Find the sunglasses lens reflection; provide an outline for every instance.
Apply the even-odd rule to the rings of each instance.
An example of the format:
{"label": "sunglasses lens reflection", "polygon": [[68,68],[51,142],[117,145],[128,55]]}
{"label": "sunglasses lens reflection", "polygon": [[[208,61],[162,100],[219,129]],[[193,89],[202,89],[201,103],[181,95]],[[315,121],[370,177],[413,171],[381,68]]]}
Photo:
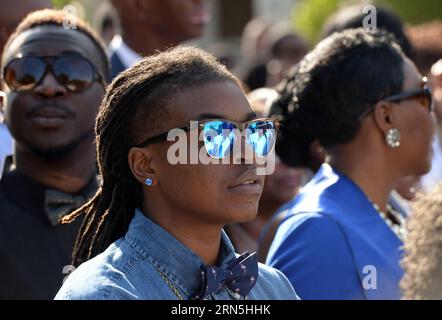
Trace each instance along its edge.
{"label": "sunglasses lens reflection", "polygon": [[273,122],[269,121],[257,121],[249,124],[246,130],[246,140],[248,144],[252,147],[257,156],[264,157],[268,155],[272,150],[275,144],[276,139],[276,135],[275,126]]}
{"label": "sunglasses lens reflection", "polygon": [[18,91],[30,90],[38,83],[43,76],[45,72],[45,63],[39,59],[31,58],[13,59],[5,68],[5,72],[4,76],[6,84],[12,89]]}
{"label": "sunglasses lens reflection", "polygon": [[[203,129],[204,133],[204,143],[208,156],[219,159],[224,158],[232,152],[236,139],[235,135],[239,133],[235,124],[221,120],[214,121],[205,122]],[[245,133],[246,137],[246,141],[252,148],[257,156],[264,157],[268,155],[273,149],[276,139],[276,134],[275,125],[272,121],[262,120],[251,122],[247,125]]]}
{"label": "sunglasses lens reflection", "polygon": [[208,156],[219,159],[223,158],[229,154],[230,154],[233,149],[235,138],[235,131],[236,127],[234,124],[224,121],[211,121],[204,124],[203,133],[204,131],[204,143]]}
{"label": "sunglasses lens reflection", "polygon": [[81,57],[71,56],[61,56],[54,58],[48,57],[54,61],[53,65],[48,58],[30,57],[26,57],[14,59],[5,67],[4,78],[7,85],[12,89],[16,91],[27,91],[31,90],[42,80],[49,66],[52,70],[53,74],[59,83],[65,87],[70,91],[77,92],[88,89],[95,79],[95,69],[89,61]]}

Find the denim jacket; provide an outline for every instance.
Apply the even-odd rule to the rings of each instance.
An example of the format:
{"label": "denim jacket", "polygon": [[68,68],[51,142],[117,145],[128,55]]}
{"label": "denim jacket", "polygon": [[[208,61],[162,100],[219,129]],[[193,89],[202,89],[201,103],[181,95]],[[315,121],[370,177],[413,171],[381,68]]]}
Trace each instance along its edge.
{"label": "denim jacket", "polygon": [[[201,284],[200,267],[203,263],[199,257],[170,234],[144,215],[138,208],[125,236],[109,246],[103,253],[84,263],[69,276],[55,298],[68,300],[87,299],[99,300],[104,299],[114,300],[121,299],[161,299],[172,300],[181,298],[188,299],[197,292]],[[287,278],[281,272],[259,263],[259,275],[256,283],[247,297],[249,299],[299,299]],[[220,265],[227,265],[237,256],[231,243],[226,234],[222,232],[220,259]],[[210,299],[223,300],[234,299],[227,288],[224,287],[211,295]]]}

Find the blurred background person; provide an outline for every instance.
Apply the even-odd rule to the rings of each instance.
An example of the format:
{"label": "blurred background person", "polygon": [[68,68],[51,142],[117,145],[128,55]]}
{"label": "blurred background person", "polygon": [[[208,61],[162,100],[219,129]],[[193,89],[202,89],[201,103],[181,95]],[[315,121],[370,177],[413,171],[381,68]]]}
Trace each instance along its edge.
{"label": "blurred background person", "polygon": [[407,27],[407,34],[413,46],[413,59],[421,73],[428,76],[433,89],[435,101],[435,112],[437,123],[437,128],[433,143],[433,148],[432,167],[429,173],[423,176],[418,178],[417,184],[415,189],[421,189],[424,191],[430,191],[436,185],[442,182],[442,106],[442,80],[442,71],[437,72],[437,63],[442,57],[442,21],[433,21],[428,23]]}
{"label": "blurred background person", "polygon": [[[363,27],[363,23],[368,14],[363,8],[367,6],[367,2],[363,4],[358,4],[349,6],[345,6],[339,9],[328,18],[324,24],[322,32],[322,37],[324,38],[335,32],[339,32],[344,30]],[[376,9],[376,29],[383,29],[393,34],[396,39],[396,42],[400,45],[403,52],[410,58],[412,57],[412,47],[406,34],[404,24],[401,18],[393,11],[380,5],[370,4],[372,6]]]}
{"label": "blurred background person", "polygon": [[187,40],[203,36],[205,26],[209,23],[210,17],[206,0],[111,0],[118,14],[121,27],[121,35],[116,35],[111,42],[110,46],[112,70],[112,78],[122,71],[136,63],[144,56],[148,56],[154,53],[158,50],[161,51]]}
{"label": "blurred background person", "polygon": [[121,32],[119,25],[118,15],[115,9],[111,4],[111,3],[107,1],[103,1],[98,7],[96,12],[94,16],[94,21],[96,21],[97,29],[98,32],[106,45],[109,46],[111,41],[115,36]]}
{"label": "blurred background person", "polygon": [[248,22],[243,29],[241,37],[240,47],[242,59],[240,69],[236,72],[241,75],[242,81],[247,85],[246,90],[250,91],[261,88],[266,86],[267,71],[265,63],[268,59],[270,48],[269,30],[273,23],[267,19],[262,17],[255,17]]}
{"label": "blurred background person", "polygon": [[301,60],[308,51],[308,45],[306,41],[296,33],[288,22],[283,22],[271,25],[267,30],[266,28],[265,39],[266,46],[261,46],[259,55],[257,54],[254,60],[244,62],[250,66],[244,72],[243,80],[249,90],[254,90],[263,87],[268,87],[273,88],[280,82],[287,71],[294,65]]}
{"label": "blurred background person", "polygon": [[293,31],[293,27],[288,22],[284,22],[274,25],[269,31],[269,36],[272,41],[271,50],[271,56],[266,65],[267,76],[266,81],[266,86],[272,88],[279,84],[288,70],[302,59],[306,55],[309,50],[309,47],[307,43],[303,38]]}
{"label": "blurred background person", "polygon": [[[401,177],[424,174],[431,168],[431,143],[434,130],[431,91],[411,60],[406,57],[399,46],[387,32],[373,32],[359,28],[336,33],[325,39],[297,65],[293,77],[292,102],[288,105],[273,104],[272,114],[282,121],[276,151],[283,161],[292,166],[299,161],[299,150],[308,150],[310,141],[316,138],[327,151],[328,160],[290,205],[285,219],[280,225],[267,257],[267,262],[285,273],[302,299],[400,299],[399,284],[402,274],[399,264],[405,231],[405,217],[387,202],[395,182]],[[376,275],[371,274],[366,266],[376,267]],[[376,281],[375,289],[372,281]]]}
{"label": "blurred background person", "polygon": [[246,63],[255,63],[260,62],[266,59],[268,54],[268,50],[270,46],[269,35],[269,30],[273,23],[267,19],[263,17],[255,17],[248,22],[244,27],[242,33],[240,46],[241,54],[243,58]]}
{"label": "blurred background person", "polygon": [[434,91],[435,109],[436,110],[442,114],[442,59],[441,59],[433,65],[431,69],[431,73],[430,78],[434,88],[433,91]]}
{"label": "blurred background person", "polygon": [[401,283],[401,287],[403,291],[403,298],[417,300],[442,300],[442,185],[438,184],[427,194],[422,194],[413,206],[413,212],[407,224],[408,234],[404,245],[405,251],[405,257],[402,263],[405,273]]}
{"label": "blurred background person", "polygon": [[235,53],[235,46],[231,42],[225,41],[219,41],[206,46],[205,45],[203,49],[208,52],[214,55],[218,60],[222,64],[231,72],[236,72],[236,70],[240,64],[240,56]]}
{"label": "blurred background person", "polygon": [[[50,0],[18,0],[13,2],[5,0],[0,0],[0,56],[3,51],[3,48],[7,40],[22,19],[31,12],[36,10],[53,7]],[[5,157],[12,154],[12,138],[7,127],[4,123],[3,114],[0,112],[0,170],[2,170]],[[3,108],[5,96],[0,95],[0,108]],[[2,90],[1,85],[0,90]]]}
{"label": "blurred background person", "polygon": [[[276,161],[274,173],[266,176],[263,192],[259,201],[258,212],[255,219],[245,223],[228,225],[225,229],[231,240],[238,252],[252,251],[258,251],[259,261],[264,262],[266,256],[261,254],[258,248],[266,248],[265,253],[270,245],[271,240],[267,239],[265,227],[269,222],[276,211],[284,204],[293,198],[297,193],[303,181],[304,175],[304,170],[300,168],[291,168],[287,166],[275,155],[275,162]],[[249,101],[258,118],[264,118],[268,117],[271,105],[273,101],[277,96],[277,92],[269,88],[261,88],[250,92],[247,96]]]}

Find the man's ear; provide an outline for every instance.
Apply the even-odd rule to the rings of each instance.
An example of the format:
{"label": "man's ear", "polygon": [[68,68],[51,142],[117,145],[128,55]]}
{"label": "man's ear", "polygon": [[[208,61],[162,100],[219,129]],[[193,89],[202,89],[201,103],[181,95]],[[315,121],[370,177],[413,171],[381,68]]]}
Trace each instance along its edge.
{"label": "man's ear", "polygon": [[[133,175],[137,180],[143,184],[146,184],[150,186],[154,186],[158,184],[158,179],[156,173],[155,166],[155,162],[153,156],[152,148],[142,148],[134,147],[129,150],[128,157],[128,163]],[[150,180],[149,184],[145,181]]]}
{"label": "man's ear", "polygon": [[394,112],[393,103],[384,101],[379,101],[376,105],[373,110],[374,118],[376,124],[379,129],[385,134],[386,134],[389,129],[394,128],[395,128],[396,124],[396,117]]}

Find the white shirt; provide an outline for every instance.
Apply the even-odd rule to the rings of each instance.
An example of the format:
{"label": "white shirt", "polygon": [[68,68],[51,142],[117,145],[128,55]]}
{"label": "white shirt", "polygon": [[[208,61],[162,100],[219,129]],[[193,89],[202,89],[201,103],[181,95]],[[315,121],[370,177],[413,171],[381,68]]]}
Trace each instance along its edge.
{"label": "white shirt", "polygon": [[4,159],[8,156],[12,154],[13,148],[13,140],[5,123],[0,123],[0,173],[3,171]]}
{"label": "white shirt", "polygon": [[426,174],[421,177],[420,182],[422,187],[424,191],[428,191],[434,187],[437,183],[442,182],[442,153],[441,142],[438,134],[435,134],[432,145],[433,152],[432,157],[431,170]]}
{"label": "white shirt", "polygon": [[127,45],[123,40],[121,36],[122,35],[115,35],[112,40],[110,44],[110,47],[111,51],[116,53],[125,67],[129,68],[142,59],[142,56],[137,53],[128,46]]}

